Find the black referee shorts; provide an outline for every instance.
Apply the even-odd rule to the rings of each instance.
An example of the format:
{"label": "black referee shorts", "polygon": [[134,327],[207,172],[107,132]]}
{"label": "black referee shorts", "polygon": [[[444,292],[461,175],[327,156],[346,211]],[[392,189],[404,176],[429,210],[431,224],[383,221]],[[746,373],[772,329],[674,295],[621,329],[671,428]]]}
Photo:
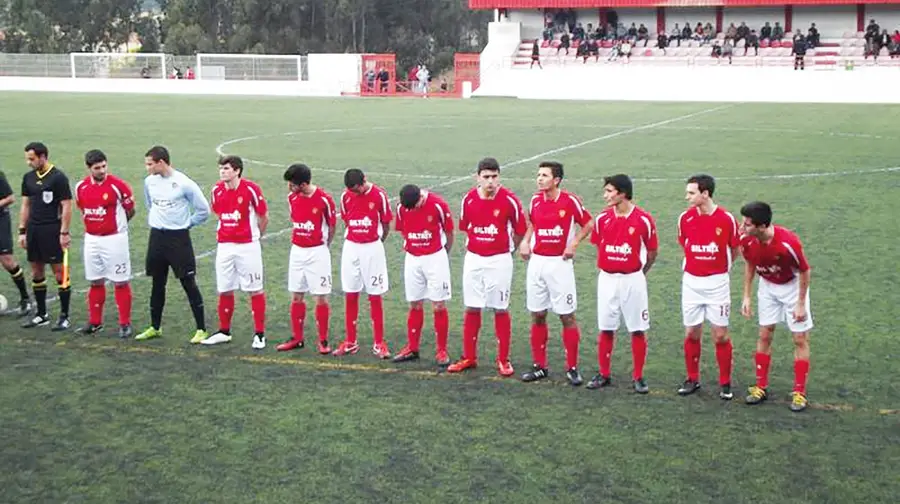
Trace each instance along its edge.
{"label": "black referee shorts", "polygon": [[27,260],[31,263],[56,264],[62,264],[63,252],[59,242],[60,238],[60,223],[50,223],[48,224],[32,224],[28,226],[26,230],[27,250]]}
{"label": "black referee shorts", "polygon": [[194,275],[196,271],[196,262],[189,230],[163,230],[151,229],[147,252],[145,269],[148,276],[167,275],[170,266],[176,278],[181,279]]}
{"label": "black referee shorts", "polygon": [[8,212],[4,211],[0,213],[0,255],[8,255],[13,253],[14,247],[11,225],[11,218]]}

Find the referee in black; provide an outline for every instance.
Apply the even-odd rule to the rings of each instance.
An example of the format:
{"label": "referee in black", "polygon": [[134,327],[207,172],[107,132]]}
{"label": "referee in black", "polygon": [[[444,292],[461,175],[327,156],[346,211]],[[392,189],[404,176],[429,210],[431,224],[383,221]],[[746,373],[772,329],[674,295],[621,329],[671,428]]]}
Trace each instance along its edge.
{"label": "referee in black", "polygon": [[52,331],[64,331],[70,328],[69,312],[71,291],[67,272],[63,270],[63,250],[68,248],[71,241],[69,231],[72,212],[72,195],[68,179],[65,174],[48,161],[48,148],[41,142],[31,142],[25,148],[25,159],[31,170],[24,175],[22,183],[23,200],[19,217],[19,245],[27,249],[27,258],[32,270],[32,284],[37,308],[35,316],[23,324],[23,329],[48,325],[50,321],[46,308],[47,286],[45,275],[45,265],[50,264],[59,287],[60,315]]}
{"label": "referee in black", "polygon": [[13,255],[14,244],[11,220],[9,209],[14,201],[15,197],[11,187],[4,173],[0,170],[0,264],[11,276],[20,294],[20,300],[18,310],[13,312],[20,316],[24,316],[30,313],[32,307],[27,290],[24,272]]}

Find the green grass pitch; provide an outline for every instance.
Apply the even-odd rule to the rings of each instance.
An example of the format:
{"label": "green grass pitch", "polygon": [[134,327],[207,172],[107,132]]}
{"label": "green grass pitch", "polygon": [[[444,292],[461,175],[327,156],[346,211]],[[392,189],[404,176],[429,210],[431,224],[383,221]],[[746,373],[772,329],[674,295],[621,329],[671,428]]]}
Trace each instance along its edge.
{"label": "green grass pitch", "polygon": [[[53,161],[75,181],[85,175],[82,153],[96,147],[109,154],[112,170],[141,191],[144,151],[156,142],[169,146],[175,164],[208,190],[217,179],[216,150],[252,158],[245,175],[261,184],[271,204],[270,237],[263,242],[269,300],[268,349],[254,354],[248,300],[239,295],[234,343],[206,349],[188,345],[193,323],[180,285],[171,281],[163,324],[165,338],[144,344],[117,341],[113,328],[94,338],[21,329],[11,317],[0,321],[0,502],[587,502],[798,503],[895,502],[900,490],[897,467],[900,456],[897,319],[896,212],[900,186],[900,106],[761,105],[415,100],[345,100],[0,93],[0,165],[17,189],[25,168],[22,147],[33,139],[48,143]],[[362,167],[393,196],[405,182],[434,188],[457,210],[478,159],[491,155],[502,161],[505,183],[527,200],[539,159],[553,158],[566,164],[566,187],[579,194],[593,213],[602,207],[600,178],[620,171],[634,176],[636,201],[656,216],[661,244],[659,259],[649,276],[652,324],[646,374],[652,394],[636,397],[628,387],[631,361],[628,339],[619,340],[613,360],[614,389],[597,392],[565,386],[559,322],[551,323],[551,381],[533,385],[496,377],[491,319],[486,316],[480,344],[482,368],[460,377],[438,373],[430,360],[434,340],[426,331],[423,361],[402,367],[371,357],[367,302],[361,304],[360,354],[347,358],[321,357],[310,348],[282,356],[273,345],[289,335],[287,277],[288,217],[282,173],[287,164],[300,160],[313,167],[314,181],[338,196],[345,168]],[[812,334],[811,410],[792,415],[785,399],[792,383],[792,348],[787,330],[778,328],[771,373],[774,401],[751,409],[737,400],[752,380],[756,323],[733,316],[736,400],[725,404],[716,397],[716,367],[709,338],[704,341],[703,391],[686,399],[674,394],[684,375],[680,318],[680,253],[675,240],[675,220],[684,207],[684,177],[700,171],[718,177],[717,201],[734,211],[751,198],[772,202],[777,222],[799,233],[813,267],[811,297],[816,326]],[[582,371],[589,377],[596,371],[595,253],[584,243],[577,258]],[[401,244],[396,234],[387,241],[391,289],[386,299],[386,333],[392,352],[404,345],[406,309],[403,297]],[[524,306],[524,262],[515,262],[512,359],[518,373],[530,366],[529,321]],[[213,254],[215,224],[211,221],[193,233],[210,330],[216,327]],[[461,240],[452,253],[451,355],[458,358],[461,348]],[[147,236],[145,208],[141,205],[130,229],[133,268],[142,272]],[[149,281],[135,278],[134,322],[138,331],[149,323]],[[79,224],[73,224],[74,287],[84,288]],[[332,342],[341,340],[343,301],[333,296]],[[85,322],[84,293],[73,296],[73,323]],[[0,291],[15,300],[12,282],[0,276]],[[739,304],[740,264],[733,278],[733,301]],[[112,295],[105,311],[108,326],[116,326]]]}

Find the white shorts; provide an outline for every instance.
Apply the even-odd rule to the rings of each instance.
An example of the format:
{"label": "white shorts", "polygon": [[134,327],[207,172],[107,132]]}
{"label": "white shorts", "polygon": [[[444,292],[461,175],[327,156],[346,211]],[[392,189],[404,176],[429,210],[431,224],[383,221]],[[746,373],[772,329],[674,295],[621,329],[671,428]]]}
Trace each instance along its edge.
{"label": "white shorts", "polygon": [[467,252],[464,259],[463,270],[463,302],[466,307],[482,309],[489,308],[496,310],[507,310],[510,303],[510,294],[513,272],[513,262],[512,255],[507,253],[490,256],[483,256],[469,252]]}
{"label": "white shorts", "polygon": [[341,265],[341,282],[343,291],[349,293],[355,293],[363,291],[370,295],[384,295],[389,289],[388,272],[386,262],[385,250],[382,241],[378,241],[362,244],[345,240],[342,248]]}
{"label": "white shorts", "polygon": [[330,251],[326,245],[321,245],[314,247],[302,247],[292,244],[289,257],[288,290],[293,293],[308,293],[315,296],[322,296],[330,294],[332,290],[332,265]]}
{"label": "white shorts", "polygon": [[704,319],[719,327],[728,327],[731,307],[730,276],[726,273],[701,277],[684,273],[682,283],[682,307],[683,323],[685,327],[694,327],[702,324]]}
{"label": "white shorts", "polygon": [[101,236],[85,234],[83,248],[83,255],[85,279],[89,281],[95,281],[105,279],[118,283],[131,281],[131,270],[129,238],[127,233],[117,233],[117,234]]}
{"label": "white shorts", "polygon": [[451,278],[449,260],[446,251],[443,247],[440,251],[426,256],[417,256],[407,253],[405,258],[404,273],[405,294],[407,302],[427,300],[434,302],[450,300],[451,296]]}
{"label": "white shorts", "polygon": [[758,293],[759,326],[766,326],[775,325],[780,322],[784,322],[792,333],[806,332],[813,328],[812,314],[810,308],[810,301],[809,295],[807,291],[806,303],[807,319],[803,322],[796,322],[793,318],[793,312],[799,296],[799,277],[786,284],[775,284],[761,278],[759,282]]}
{"label": "white shorts", "polygon": [[574,271],[574,264],[572,260],[564,260],[562,256],[542,256],[533,254],[528,262],[526,277],[526,301],[527,309],[531,312],[539,312],[551,310],[558,315],[566,315],[574,313],[577,307],[576,285]]}
{"label": "white shorts", "polygon": [[597,305],[598,327],[600,331],[616,331],[620,324],[620,318],[624,319],[628,332],[647,331],[650,327],[648,293],[645,274],[641,271],[628,274],[612,274],[601,271],[598,275],[597,284]]}
{"label": "white shorts", "polygon": [[261,246],[259,241],[247,243],[218,243],[215,260],[217,292],[221,293],[239,290],[246,292],[262,291],[264,286],[263,273],[263,264]]}

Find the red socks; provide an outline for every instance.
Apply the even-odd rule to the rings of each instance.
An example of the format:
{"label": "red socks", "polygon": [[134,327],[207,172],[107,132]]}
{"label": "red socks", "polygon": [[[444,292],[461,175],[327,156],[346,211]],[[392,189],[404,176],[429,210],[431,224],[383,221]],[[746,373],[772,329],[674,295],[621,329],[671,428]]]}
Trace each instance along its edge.
{"label": "red socks", "polygon": [[633,374],[633,379],[636,380],[643,377],[643,370],[645,362],[647,350],[647,342],[645,333],[641,331],[632,333]]}
{"label": "red socks", "polygon": [[345,298],[345,320],[346,342],[351,343],[356,343],[357,339],[357,322],[359,310],[359,303],[360,293],[346,293]]}
{"label": "red socks", "polygon": [[613,352],[615,340],[615,333],[612,331],[601,331],[598,337],[598,352],[599,374],[604,377],[609,378],[611,375],[611,356]]}
{"label": "red socks", "polygon": [[571,369],[576,367],[578,362],[578,352],[580,336],[579,328],[576,326],[574,327],[564,327],[562,333],[562,337],[565,349],[566,361],[567,369]]}
{"label": "red socks", "polygon": [[371,314],[371,319],[373,323],[373,341],[375,345],[380,345],[384,344],[384,326],[383,301],[381,296],[370,295],[369,298]]}
{"label": "red socks", "polygon": [[263,334],[265,331],[266,307],[266,297],[264,292],[259,293],[251,296],[251,307],[254,324],[254,331],[258,334]]}
{"label": "red socks", "polygon": [[88,294],[89,324],[98,325],[102,324],[103,315],[103,311],[106,295],[106,289],[104,284],[91,284]]}
{"label": "red socks", "polygon": [[434,311],[434,324],[436,335],[436,348],[437,352],[446,352],[449,332],[449,315],[445,306],[444,308]]}
{"label": "red socks", "polygon": [[317,304],[315,310],[315,316],[317,325],[319,342],[328,340],[330,313],[330,308],[329,304],[325,303],[323,304]]}
{"label": "red socks", "polygon": [[293,301],[290,307],[290,311],[292,334],[292,340],[302,341],[304,338],[303,329],[304,331],[304,323],[306,315],[306,304],[302,301]]}
{"label": "red socks", "polygon": [[719,381],[720,387],[731,383],[733,346],[730,339],[722,343],[716,343],[715,347],[716,357],[719,369]]}
{"label": "red socks", "polygon": [[424,311],[421,307],[409,309],[407,323],[407,340],[409,349],[414,352],[418,352],[419,350],[421,338],[421,333],[424,323]]}
{"label": "red socks", "polygon": [[[495,312],[494,317],[495,332],[498,344],[497,360],[504,363],[509,361],[509,357],[511,341],[511,318],[509,312]],[[480,313],[479,315],[479,326],[480,324]]]}
{"label": "red socks", "polygon": [[464,312],[463,331],[463,359],[477,360],[477,341],[482,322],[482,313],[479,311],[471,311],[467,310]]}
{"label": "red socks", "polygon": [[799,392],[805,395],[806,393],[806,386],[807,378],[810,368],[810,360],[798,360],[800,359],[794,361],[794,371],[795,377],[793,392]]}
{"label": "red socks", "polygon": [[763,388],[768,388],[768,373],[771,360],[771,355],[756,352],[755,356],[756,372],[756,386]]}
{"label": "red socks", "polygon": [[235,298],[233,293],[219,293],[218,304],[219,330],[230,332],[235,303]]}
{"label": "red socks", "polygon": [[130,284],[124,284],[120,285],[116,285],[114,289],[114,295],[118,310],[119,322],[120,326],[128,325],[131,324],[132,296],[132,292]]}
{"label": "red socks", "polygon": [[548,330],[548,326],[545,324],[540,325],[532,324],[531,329],[531,335],[530,339],[532,350],[533,362],[541,368],[547,368],[547,351],[546,347],[549,333]]}
{"label": "red socks", "polygon": [[687,375],[687,379],[690,381],[698,382],[700,377],[701,341],[686,337],[684,341],[684,355]]}

